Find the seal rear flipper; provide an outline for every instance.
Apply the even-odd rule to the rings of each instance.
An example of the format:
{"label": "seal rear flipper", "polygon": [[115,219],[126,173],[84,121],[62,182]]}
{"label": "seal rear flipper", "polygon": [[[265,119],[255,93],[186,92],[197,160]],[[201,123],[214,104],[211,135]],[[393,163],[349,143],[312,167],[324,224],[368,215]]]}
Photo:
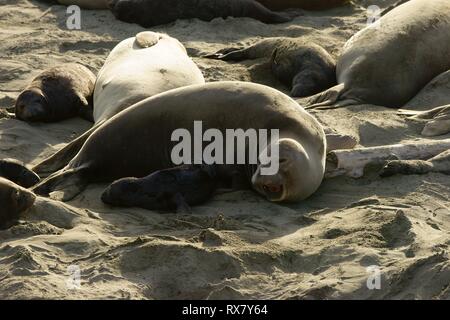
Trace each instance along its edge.
{"label": "seal rear flipper", "polygon": [[34,187],[32,189],[33,192],[39,195],[49,197],[55,200],[64,202],[72,200],[74,198],[84,190],[88,184],[88,180],[84,178],[84,174],[88,167],[80,167],[73,169],[63,170],[54,174],[50,176]]}
{"label": "seal rear flipper", "polygon": [[344,84],[339,84],[327,90],[313,96],[309,98],[307,104],[308,104],[305,108],[306,110],[313,109],[323,110],[330,109],[334,109],[339,108],[358,103],[357,99],[345,98],[343,96],[346,92]]}
{"label": "seal rear flipper", "polygon": [[39,175],[42,176],[50,174],[65,167],[81,149],[85,142],[93,132],[97,129],[98,125],[97,125],[87,131],[79,137],[72,141],[54,154],[40,163],[31,169]]}

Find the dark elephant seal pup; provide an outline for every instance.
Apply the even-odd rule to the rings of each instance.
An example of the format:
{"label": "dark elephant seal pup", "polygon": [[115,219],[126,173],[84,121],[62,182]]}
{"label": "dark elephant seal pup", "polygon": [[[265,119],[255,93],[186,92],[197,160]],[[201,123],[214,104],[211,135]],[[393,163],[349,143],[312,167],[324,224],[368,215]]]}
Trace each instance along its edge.
{"label": "dark elephant seal pup", "polygon": [[[171,90],[140,102],[104,123],[87,140],[80,151],[65,168],[48,177],[34,188],[35,192],[45,196],[52,194],[54,198],[69,200],[81,192],[90,182],[109,182],[125,177],[143,177],[156,171],[174,167],[171,155],[177,143],[171,140],[174,132],[182,127],[194,137],[195,121],[202,121],[203,130],[216,129],[225,138],[227,129],[260,130],[279,130],[279,138],[268,145],[261,147],[273,150],[279,149],[279,169],[275,174],[263,175],[267,167],[246,162],[240,166],[245,168],[243,178],[252,184],[253,188],[271,201],[297,201],[305,199],[315,192],[320,185],[324,175],[325,166],[326,140],[324,131],[320,124],[296,102],[286,95],[272,88],[258,84],[242,82],[216,82],[203,85],[197,85]],[[246,150],[240,150],[249,153],[249,143]]]}
{"label": "dark elephant seal pup", "polygon": [[322,91],[336,84],[336,62],[325,49],[318,45],[311,43],[306,43],[303,39],[289,38],[269,38],[261,41],[250,47],[242,49],[224,49],[215,54],[206,56],[206,57],[229,61],[240,61],[248,59],[254,59],[267,57],[271,57],[270,61],[270,65],[272,72],[277,79],[284,84],[291,87],[291,96],[296,97],[304,97],[312,95]]}
{"label": "dark elephant seal pup", "polygon": [[95,123],[94,127],[49,158],[32,169],[41,175],[55,172],[64,167],[79,150],[91,133],[102,123],[123,110],[144,99],[169,90],[185,86],[204,83],[205,81],[201,71],[188,55],[184,46],[176,39],[165,34],[147,31],[138,33],[135,37],[131,37],[122,41],[111,51],[98,75],[95,87],[93,100],[94,104],[93,116]]}
{"label": "dark elephant seal pup", "polygon": [[24,164],[19,161],[12,159],[2,159],[0,162],[0,176],[14,182],[19,185],[25,188],[29,188],[36,184],[40,181],[40,177],[35,173],[31,170],[27,168]]}
{"label": "dark elephant seal pup", "polygon": [[16,100],[15,107],[15,114],[18,119],[26,121],[54,122],[77,116],[79,115],[88,119],[92,119],[92,109],[90,105],[96,78],[94,74],[87,68],[78,64],[69,63],[50,68],[44,71],[35,78],[32,81],[20,94]]}
{"label": "dark elephant seal pup", "polygon": [[365,28],[353,36],[346,44],[342,54],[337,62],[337,86],[315,96],[310,99],[310,108],[325,107],[332,105],[336,107],[349,105],[366,103],[397,108],[402,106],[412,98],[428,83],[438,75],[450,69],[450,31],[450,0],[434,0],[430,6],[430,0],[411,0],[397,7],[385,15],[376,23]]}
{"label": "dark elephant seal pup", "polygon": [[36,200],[36,196],[30,191],[6,179],[0,177],[0,228],[6,228],[10,226],[31,208]]}
{"label": "dark elephant seal pup", "polygon": [[150,210],[175,210],[180,213],[190,213],[190,205],[199,205],[211,198],[217,186],[217,178],[214,166],[205,166],[186,165],[182,166],[158,171],[144,178],[123,178],[116,181],[107,188],[102,195],[102,201],[107,204],[122,207],[139,207]]}
{"label": "dark elephant seal pup", "polygon": [[173,22],[179,19],[188,19],[197,18],[204,21],[209,21],[219,17],[248,17],[256,19],[265,23],[284,23],[293,20],[288,14],[273,12],[262,5],[255,0],[223,0],[219,1],[203,0],[111,0],[109,5],[116,18],[124,22],[135,23],[147,28]]}
{"label": "dark elephant seal pup", "polygon": [[409,175],[418,174],[425,174],[433,172],[448,174],[450,174],[450,150],[448,150],[426,161],[422,160],[398,160],[388,161],[381,171],[380,174],[381,177],[389,177],[398,174]]}

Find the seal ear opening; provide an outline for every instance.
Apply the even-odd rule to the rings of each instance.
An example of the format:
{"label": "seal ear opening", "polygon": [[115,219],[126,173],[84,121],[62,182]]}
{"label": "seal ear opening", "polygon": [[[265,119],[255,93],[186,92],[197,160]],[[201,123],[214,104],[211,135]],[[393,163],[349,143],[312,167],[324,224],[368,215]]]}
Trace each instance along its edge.
{"label": "seal ear opening", "polygon": [[87,170],[87,167],[81,167],[73,169],[63,170],[50,176],[34,187],[32,191],[39,195],[49,197],[52,199],[65,202],[73,199],[85,189],[88,184],[88,182],[84,175]]}

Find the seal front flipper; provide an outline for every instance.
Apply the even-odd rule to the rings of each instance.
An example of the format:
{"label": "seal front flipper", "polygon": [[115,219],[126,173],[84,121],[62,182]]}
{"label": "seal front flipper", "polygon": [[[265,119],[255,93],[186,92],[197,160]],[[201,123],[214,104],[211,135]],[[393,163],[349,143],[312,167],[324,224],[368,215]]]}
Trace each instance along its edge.
{"label": "seal front flipper", "polygon": [[87,165],[77,168],[64,170],[64,169],[50,176],[37,185],[31,190],[38,195],[49,197],[55,200],[67,202],[74,198],[84,190],[88,184],[88,180],[84,178],[86,172],[88,169]]}
{"label": "seal front flipper", "polygon": [[172,198],[171,200],[175,206],[176,208],[176,212],[179,214],[192,214],[192,210],[191,208],[184,197],[179,193],[176,193]]}

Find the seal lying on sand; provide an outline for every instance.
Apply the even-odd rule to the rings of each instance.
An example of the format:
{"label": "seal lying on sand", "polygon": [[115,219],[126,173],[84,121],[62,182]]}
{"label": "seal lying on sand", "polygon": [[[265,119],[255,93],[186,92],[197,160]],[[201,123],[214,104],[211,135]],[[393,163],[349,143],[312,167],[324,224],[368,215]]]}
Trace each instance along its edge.
{"label": "seal lying on sand", "polygon": [[6,179],[0,177],[0,228],[7,228],[17,220],[32,207],[37,197],[30,191]]}
{"label": "seal lying on sand", "polygon": [[70,63],[54,67],[44,71],[36,77],[26,89],[22,91],[16,100],[15,107],[15,114],[18,119],[26,121],[35,121],[50,122],[59,121],[79,115],[89,120],[92,120],[92,113],[91,100],[94,88],[96,77],[91,71],[82,65]]}
{"label": "seal lying on sand", "polygon": [[[251,183],[254,189],[272,201],[297,201],[307,198],[317,190],[324,176],[325,166],[326,143],[324,131],[319,123],[293,100],[277,90],[261,85],[242,82],[217,82],[204,85],[197,85],[171,90],[140,102],[100,126],[88,139],[80,151],[65,168],[48,177],[34,188],[36,193],[42,195],[52,194],[54,198],[65,200],[71,199],[81,192],[90,182],[110,182],[123,177],[143,177],[158,170],[170,168],[175,166],[170,155],[176,145],[171,139],[172,134],[183,127],[192,135],[195,128],[194,121],[201,121],[204,129],[215,129],[224,136],[229,129],[279,130],[279,139],[263,147],[267,155],[267,149],[279,151],[279,169],[276,174],[263,175],[267,168],[265,164],[257,166],[249,163],[242,165],[245,179]],[[232,154],[237,155],[236,150],[229,150]]]}
{"label": "seal lying on sand", "polygon": [[311,98],[309,108],[329,108],[333,103],[335,107],[365,103],[398,108],[405,104],[436,76],[450,69],[450,32],[450,0],[435,0],[431,6],[429,0],[412,0],[401,5],[389,12],[376,23],[365,28],[352,37],[346,44],[342,54],[337,63],[337,79],[338,85]]}
{"label": "seal lying on sand", "polygon": [[150,210],[174,210],[185,213],[190,212],[190,205],[198,205],[210,199],[214,192],[217,186],[217,176],[214,166],[205,166],[185,165],[178,167],[158,171],[144,178],[124,178],[116,181],[107,188],[102,195],[102,201],[113,206],[126,207],[139,207]]}
{"label": "seal lying on sand", "polygon": [[298,97],[304,97],[312,95],[322,91],[336,84],[336,62],[324,48],[312,43],[307,43],[301,39],[289,38],[269,38],[261,41],[250,47],[243,49],[227,48],[206,57],[228,61],[240,61],[248,59],[254,59],[267,57],[271,57],[270,61],[270,65],[273,75],[284,84],[291,87],[291,96]]}
{"label": "seal lying on sand", "polygon": [[392,176],[398,174],[410,175],[415,174],[424,174],[434,172],[442,173],[446,174],[450,174],[450,149],[426,161],[420,160],[396,160],[388,161],[380,173],[380,177],[387,177]]}
{"label": "seal lying on sand", "polygon": [[35,173],[27,168],[24,164],[19,161],[12,159],[2,159],[0,162],[0,176],[14,182],[19,185],[25,188],[29,188],[36,184],[40,181],[40,177]]}
{"label": "seal lying on sand", "polygon": [[201,0],[111,0],[109,4],[111,10],[117,19],[126,22],[135,23],[147,28],[173,22],[179,19],[188,19],[197,18],[204,21],[209,21],[219,17],[248,17],[256,19],[266,23],[284,23],[293,19],[287,14],[273,12],[254,0],[223,0],[219,1]]}
{"label": "seal lying on sand", "polygon": [[185,47],[176,39],[164,34],[147,31],[139,33],[134,37],[126,39],[117,45],[110,53],[98,75],[94,93],[94,116],[96,126],[32,169],[39,174],[48,174],[60,169],[66,165],[77,153],[85,141],[99,125],[123,110],[144,99],[169,90],[185,86],[205,83],[204,78],[200,70],[187,54]]}
{"label": "seal lying on sand", "polygon": [[283,10],[291,8],[299,8],[307,10],[324,10],[340,6],[346,4],[350,2],[349,0],[256,0],[260,3],[266,7],[272,10]]}

